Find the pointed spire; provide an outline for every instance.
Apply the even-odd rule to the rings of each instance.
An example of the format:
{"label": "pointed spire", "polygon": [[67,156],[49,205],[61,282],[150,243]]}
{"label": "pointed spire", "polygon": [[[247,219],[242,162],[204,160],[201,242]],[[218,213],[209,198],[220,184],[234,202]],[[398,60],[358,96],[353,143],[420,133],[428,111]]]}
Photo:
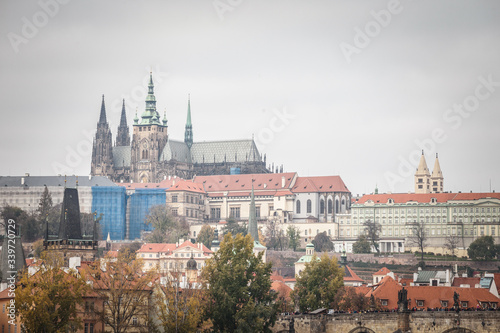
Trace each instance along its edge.
{"label": "pointed spire", "polygon": [[256,211],[254,193],[253,180],[252,180],[251,201],[250,206],[250,210],[248,226],[248,233],[253,237],[254,241],[255,242],[259,242],[258,229],[257,224]]}
{"label": "pointed spire", "polygon": [[417,170],[417,174],[423,174],[428,175],[429,173],[429,171],[426,162],[423,150],[422,149],[422,153]]}
{"label": "pointed spire", "polygon": [[100,114],[99,123],[105,123],[107,122],[106,115],[105,104],[104,97],[104,93],[102,96],[102,101]]}
{"label": "pointed spire", "polygon": [[436,157],[432,174],[432,177],[435,178],[435,177],[439,178],[443,177],[438,157],[438,155],[436,152]]}
{"label": "pointed spire", "polygon": [[164,126],[167,126],[167,122],[168,122],[166,115],[166,107],[164,111],[164,116],[162,121]]}
{"label": "pointed spire", "polygon": [[188,147],[190,149],[193,144],[193,135],[191,119],[190,100],[190,95],[188,95],[188,106],[187,119],[185,129],[185,139],[184,141]]}
{"label": "pointed spire", "polygon": [[136,110],[134,120],[134,124],[138,124],[139,120],[137,109],[136,107]]}
{"label": "pointed spire", "polygon": [[[156,124],[161,125],[158,120],[160,117],[156,109],[156,99],[154,93],[154,85],[152,77],[152,72],[150,72],[150,78],[148,86],[148,94],[145,101],[146,105],[145,110],[141,116],[142,119],[141,124]],[[154,119],[156,116],[156,122]]]}
{"label": "pointed spire", "polygon": [[122,109],[120,121],[120,127],[127,127],[126,113],[125,108],[125,101],[123,98]]}
{"label": "pointed spire", "polygon": [[93,241],[97,241],[97,221],[96,217],[97,213],[98,212],[94,211],[93,218],[94,218],[93,221]]}

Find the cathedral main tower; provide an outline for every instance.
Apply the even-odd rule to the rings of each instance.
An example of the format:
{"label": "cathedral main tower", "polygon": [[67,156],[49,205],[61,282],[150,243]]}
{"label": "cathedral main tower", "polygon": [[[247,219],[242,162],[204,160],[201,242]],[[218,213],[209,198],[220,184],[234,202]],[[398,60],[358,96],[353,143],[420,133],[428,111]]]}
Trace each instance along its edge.
{"label": "cathedral main tower", "polygon": [[99,121],[97,124],[97,129],[93,144],[92,154],[91,171],[91,175],[106,176],[112,176],[114,171],[113,168],[112,141],[112,135],[106,117],[106,112],[104,98],[103,94]]}
{"label": "cathedral main tower", "polygon": [[133,127],[133,134],[131,148],[131,165],[130,173],[131,179],[135,182],[158,182],[163,179],[157,179],[157,170],[159,167],[160,156],[168,140],[166,113],[160,123],[160,116],[156,109],[156,99],[154,93],[154,87],[152,73],[150,73],[150,79],[148,87],[148,94],[146,98],[146,103],[145,110],[139,119],[136,112]]}

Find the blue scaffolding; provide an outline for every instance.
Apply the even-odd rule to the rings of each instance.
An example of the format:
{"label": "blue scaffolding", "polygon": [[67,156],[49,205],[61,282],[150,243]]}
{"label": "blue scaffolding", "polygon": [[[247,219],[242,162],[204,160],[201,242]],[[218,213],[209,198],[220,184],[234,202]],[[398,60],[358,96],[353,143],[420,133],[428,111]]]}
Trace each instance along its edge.
{"label": "blue scaffolding", "polygon": [[149,209],[153,206],[158,205],[166,205],[166,195],[165,188],[159,188],[157,189],[136,189],[134,193],[130,195],[127,201],[128,206],[127,209],[129,213],[128,234],[128,239],[132,240],[140,238],[142,231],[151,231],[152,229],[151,225],[146,225],[145,221],[146,217],[149,213]]}
{"label": "blue scaffolding", "polygon": [[97,213],[97,216],[103,214],[100,224],[101,234],[101,239],[106,239],[109,232],[111,240],[121,240],[125,239],[126,233],[126,190],[124,187],[116,186],[92,186],[92,211]]}

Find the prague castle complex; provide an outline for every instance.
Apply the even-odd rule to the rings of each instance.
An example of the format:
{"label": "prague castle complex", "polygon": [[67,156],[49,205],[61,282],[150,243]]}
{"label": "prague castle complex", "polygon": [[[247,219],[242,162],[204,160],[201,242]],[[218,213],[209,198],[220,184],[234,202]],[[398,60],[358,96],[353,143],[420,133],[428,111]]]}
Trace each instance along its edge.
{"label": "prague castle complex", "polygon": [[174,176],[189,179],[196,175],[207,175],[228,174],[232,171],[236,173],[267,173],[266,162],[266,157],[260,154],[253,139],[245,140],[210,141],[194,142],[191,115],[190,101],[188,99],[188,107],[184,141],[178,141],[169,139],[166,113],[161,117],[157,110],[154,89],[153,78],[151,73],[149,83],[145,109],[140,118],[136,114],[133,123],[133,133],[131,141],[127,121],[124,101],[120,121],[114,146],[112,142],[112,134],[106,118],[105,102],[103,96],[99,120],[97,124],[97,129],[93,144],[91,171],[92,176],[106,176],[116,182],[159,182],[170,176]]}

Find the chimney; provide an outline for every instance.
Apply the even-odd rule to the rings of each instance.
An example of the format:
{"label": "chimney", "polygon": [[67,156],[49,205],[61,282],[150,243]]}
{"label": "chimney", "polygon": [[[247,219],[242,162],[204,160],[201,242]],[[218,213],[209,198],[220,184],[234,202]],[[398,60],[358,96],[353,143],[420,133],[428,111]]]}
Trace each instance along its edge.
{"label": "chimney", "polygon": [[88,176],[89,182],[92,178],[92,175],[90,175]]}
{"label": "chimney", "polygon": [[25,173],[25,177],[29,177],[31,175],[29,173]]}
{"label": "chimney", "polygon": [[282,182],[281,187],[284,188],[286,183],[285,180],[285,176],[282,176]]}
{"label": "chimney", "polygon": [[21,185],[24,185],[25,183],[25,178],[23,177],[21,177]]}

